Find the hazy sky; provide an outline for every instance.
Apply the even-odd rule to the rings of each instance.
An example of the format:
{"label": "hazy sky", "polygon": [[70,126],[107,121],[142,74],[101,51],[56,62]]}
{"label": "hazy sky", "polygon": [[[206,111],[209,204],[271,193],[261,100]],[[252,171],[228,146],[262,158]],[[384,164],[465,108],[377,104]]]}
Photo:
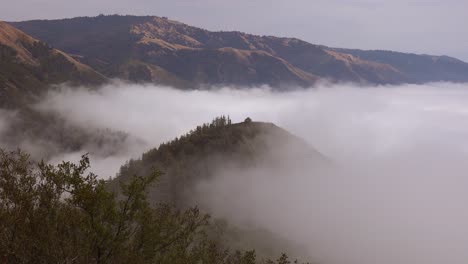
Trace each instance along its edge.
{"label": "hazy sky", "polygon": [[451,55],[468,61],[468,31],[467,0],[291,0],[239,0],[235,1],[215,0],[173,0],[169,1],[155,0],[87,0],[74,1],[68,0],[1,0],[0,20],[21,20],[41,18],[59,18],[79,16],[93,16],[100,13],[109,14],[116,13],[120,14],[153,15],[164,16],[193,25],[213,30],[236,30],[259,34],[297,37],[313,43],[331,46],[368,49],[387,49],[408,52]]}

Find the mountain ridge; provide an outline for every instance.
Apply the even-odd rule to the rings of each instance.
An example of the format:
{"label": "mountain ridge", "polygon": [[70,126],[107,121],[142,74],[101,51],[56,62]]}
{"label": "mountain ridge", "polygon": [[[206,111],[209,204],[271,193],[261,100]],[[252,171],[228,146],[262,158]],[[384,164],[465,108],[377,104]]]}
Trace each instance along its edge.
{"label": "mountain ridge", "polygon": [[[10,23],[30,34],[72,55],[81,62],[90,66],[106,76],[121,78],[137,82],[153,82],[181,87],[206,85],[238,85],[255,86],[266,84],[276,87],[289,85],[307,87],[312,86],[321,78],[333,82],[348,82],[378,84],[419,83],[438,81],[468,81],[468,64],[461,61],[456,63],[442,58],[435,64],[421,59],[420,55],[400,53],[389,55],[390,59],[382,60],[373,56],[364,56],[348,49],[338,49],[309,43],[296,38],[286,38],[248,34],[237,31],[210,31],[163,17],[149,16],[129,16],[109,15],[111,16],[81,17],[58,20],[35,20]],[[429,72],[420,75],[420,70],[397,63],[390,63],[399,54],[404,54],[411,63],[415,62]],[[250,56],[247,60],[246,53]]]}
{"label": "mountain ridge", "polygon": [[347,53],[366,60],[371,60],[390,65],[407,73],[410,79],[410,82],[419,83],[418,79],[430,79],[436,77],[438,78],[432,81],[442,81],[465,82],[467,81],[466,74],[468,71],[468,63],[456,58],[444,55],[437,56],[426,54],[406,53],[388,50],[367,50],[355,49],[333,48],[333,50]]}

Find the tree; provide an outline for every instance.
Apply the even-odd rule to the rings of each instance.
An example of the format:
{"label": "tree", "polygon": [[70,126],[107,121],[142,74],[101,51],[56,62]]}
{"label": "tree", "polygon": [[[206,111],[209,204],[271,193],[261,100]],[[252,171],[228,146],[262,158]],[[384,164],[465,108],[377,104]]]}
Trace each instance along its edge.
{"label": "tree", "polygon": [[89,167],[89,159],[84,155],[79,164],[65,162],[57,166],[47,165],[41,161],[36,167],[22,151],[10,152],[0,151],[0,255],[4,263],[162,263],[170,256],[185,258],[204,248],[199,247],[206,242],[202,230],[208,223],[209,217],[203,214],[196,208],[179,211],[167,205],[151,208],[146,199],[145,189],[158,177],[157,172],[149,177],[134,177],[130,183],[122,185],[122,197],[118,197],[106,189],[105,181],[98,179],[96,175],[86,172]]}
{"label": "tree", "polygon": [[[211,223],[210,217],[194,207],[183,210],[179,210],[167,204],[160,204],[152,208],[147,200],[146,189],[158,179],[159,173],[155,172],[147,177],[134,176],[129,182],[121,185],[121,191],[118,196],[107,188],[106,181],[98,179],[97,175],[87,172],[90,166],[89,158],[85,155],[78,164],[64,162],[57,166],[50,165],[43,162],[36,164],[31,161],[28,155],[20,151],[8,152],[0,149],[0,263],[93,263],[97,264],[114,263],[157,263],[252,264],[256,263],[255,251],[249,251],[232,253],[207,237],[205,230]],[[277,263],[285,263],[283,256]]]}

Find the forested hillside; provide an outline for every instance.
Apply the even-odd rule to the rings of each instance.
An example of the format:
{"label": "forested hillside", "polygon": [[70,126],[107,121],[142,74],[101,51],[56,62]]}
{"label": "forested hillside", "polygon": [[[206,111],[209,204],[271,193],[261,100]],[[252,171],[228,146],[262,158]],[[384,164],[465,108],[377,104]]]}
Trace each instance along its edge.
{"label": "forested hillside", "polygon": [[295,162],[313,161],[318,165],[322,165],[328,159],[305,142],[279,127],[271,123],[253,122],[249,118],[241,123],[232,124],[228,117],[218,117],[211,122],[198,127],[186,134],[149,151],[143,154],[141,159],[131,160],[121,168],[116,180],[124,181],[133,175],[144,175],[156,169],[163,173],[158,187],[150,191],[150,197],[156,201],[168,201],[180,206],[187,205],[192,198],[191,193],[194,184],[201,180],[214,177],[218,169],[226,168],[230,166],[237,166],[245,168],[267,164],[272,166],[285,161],[286,155],[293,155]]}
{"label": "forested hillside", "polygon": [[150,206],[145,193],[146,188],[158,177],[158,172],[146,177],[134,177],[121,186],[121,199],[117,198],[114,193],[107,190],[105,181],[88,172],[90,161],[85,155],[77,165],[66,161],[57,166],[48,165],[44,163],[34,164],[25,153],[0,151],[0,262],[5,263],[74,263],[78,264],[157,263],[161,264],[186,263],[221,264],[290,263],[287,256],[283,254],[275,261],[258,259],[254,251],[231,251],[210,238],[207,234],[214,224],[208,216],[195,207],[183,210],[178,209],[168,204]]}
{"label": "forested hillside", "polygon": [[[155,204],[162,202],[173,204],[178,208],[186,208],[197,204],[204,211],[211,211],[203,203],[202,198],[197,191],[197,187],[200,182],[206,181],[220,176],[228,170],[236,171],[239,177],[243,170],[268,168],[287,177],[289,172],[287,168],[301,167],[315,169],[329,165],[329,160],[301,139],[270,123],[252,122],[249,117],[242,123],[232,124],[230,118],[221,116],[209,123],[199,126],[187,134],[177,138],[143,154],[140,159],[130,161],[122,167],[119,174],[108,186],[116,190],[119,182],[127,182],[134,175],[148,175],[155,169],[162,173],[158,180],[158,184],[148,189],[149,202]],[[225,246],[241,250],[255,248],[259,256],[266,257],[271,257],[284,250],[298,254],[302,245],[298,245],[293,241],[287,241],[270,230],[259,227],[234,226],[230,225],[230,219],[225,219],[214,214],[218,226],[222,226],[225,234],[217,237],[217,241]]]}
{"label": "forested hillside", "polygon": [[282,162],[286,155],[291,155],[298,164],[308,161],[313,166],[321,166],[328,163],[327,159],[300,139],[270,123],[252,122],[249,117],[242,123],[232,124],[230,118],[222,116],[154,149],[144,153],[141,159],[130,161],[122,167],[117,178],[110,180],[100,180],[97,175],[89,172],[90,160],[86,155],[78,164],[64,162],[57,166],[33,162],[28,155],[20,151],[0,151],[0,253],[0,259],[5,263],[153,263],[252,264],[256,263],[281,264],[291,263],[284,252],[297,252],[299,246],[292,241],[286,241],[271,231],[260,227],[246,228],[231,225],[230,220],[208,215],[208,208],[197,207],[197,199],[193,192],[198,182],[216,176],[217,169],[234,165],[248,168],[262,165],[273,166]]}

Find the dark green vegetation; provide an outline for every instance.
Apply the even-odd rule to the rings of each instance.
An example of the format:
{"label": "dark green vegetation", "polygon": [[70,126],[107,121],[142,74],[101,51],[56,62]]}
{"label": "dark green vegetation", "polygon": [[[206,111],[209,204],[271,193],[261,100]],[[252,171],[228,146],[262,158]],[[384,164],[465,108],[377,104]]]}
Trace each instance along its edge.
{"label": "dark green vegetation", "polygon": [[317,165],[325,163],[327,159],[301,139],[294,136],[285,130],[270,123],[254,122],[247,122],[232,124],[229,118],[219,116],[210,123],[199,126],[187,134],[161,145],[157,148],[150,150],[142,155],[141,159],[131,160],[121,168],[117,180],[123,181],[135,174],[140,175],[145,175],[156,169],[162,172],[161,183],[158,187],[150,190],[150,196],[155,200],[163,200],[172,202],[179,206],[186,205],[195,199],[192,195],[193,187],[199,181],[209,179],[218,173],[231,167],[247,168],[251,167],[284,165],[286,159],[290,156],[298,163],[303,162],[302,157],[309,162],[313,160]]}
{"label": "dark green vegetation", "polygon": [[[242,123],[232,124],[230,118],[222,116],[146,153],[138,160],[132,160],[125,164],[116,179],[102,180],[89,171],[90,165],[87,155],[77,164],[65,162],[57,166],[33,162],[28,155],[20,151],[7,152],[0,149],[0,259],[2,263],[201,263],[251,264],[258,263],[284,264],[291,263],[283,252],[299,254],[300,248],[292,242],[285,240],[276,234],[258,227],[240,227],[231,225],[229,219],[211,218],[202,204],[198,207],[195,187],[201,180],[216,177],[219,168],[225,169],[231,166],[253,167],[278,165],[286,155],[293,155],[295,162],[302,163],[301,156],[309,162],[314,159],[317,166],[327,162],[326,158],[298,138],[273,124],[256,122],[248,118]],[[282,256],[275,261],[267,260],[278,255]]]}
{"label": "dark green vegetation", "polygon": [[[148,175],[155,169],[162,172],[158,185],[149,188],[148,198],[152,203],[165,202],[173,204],[178,208],[184,208],[197,205],[206,212],[211,209],[203,203],[203,194],[197,192],[197,185],[201,182],[232,172],[232,177],[239,177],[249,169],[257,169],[268,168],[268,171],[288,177],[289,169],[306,168],[316,169],[327,164],[328,160],[305,142],[271,123],[253,122],[248,119],[242,123],[232,124],[229,118],[219,116],[210,123],[199,126],[185,135],[163,144],[143,154],[141,159],[131,160],[121,168],[117,178],[110,183],[114,190],[118,188],[118,182],[128,182],[132,175]],[[251,247],[255,248],[260,256],[272,256],[283,250],[294,253],[299,255],[300,248],[291,241],[287,241],[275,234],[259,228],[237,227],[227,225],[224,236],[217,238],[220,244],[238,249],[245,250]],[[229,223],[230,219],[218,219],[218,224]]]}
{"label": "dark green vegetation", "polygon": [[267,36],[259,36],[237,32],[212,32],[160,17],[148,16],[113,16],[84,17],[56,20],[38,20],[10,23],[29,34],[73,55],[76,59],[109,77],[116,77],[138,82],[152,82],[172,85],[185,88],[200,85],[220,85],[224,84],[249,85],[269,84],[276,87],[303,86],[311,86],[321,77],[333,81],[345,81],[377,84],[420,83],[438,81],[468,81],[468,64],[451,58],[380,51],[368,51],[362,52],[354,50],[334,49],[318,45],[314,45],[298,39]]}
{"label": "dark green vegetation", "polygon": [[[229,226],[226,220],[213,220],[193,206],[194,201],[186,196],[198,180],[214,177],[216,165],[241,164],[248,167],[267,162],[271,165],[283,157],[268,154],[301,146],[305,149],[297,151],[297,155],[312,155],[319,161],[325,161],[324,157],[314,150],[304,146],[304,142],[272,124],[248,121],[240,124],[231,124],[230,118],[218,117],[210,124],[205,124],[185,135],[144,154],[141,160],[131,161],[122,168],[118,178],[110,182],[98,180],[95,175],[85,173],[90,164],[86,157],[78,164],[64,163],[56,167],[42,163],[36,167],[23,152],[0,153],[0,233],[1,238],[0,255],[5,263],[256,263],[254,251],[239,251],[232,253],[227,250],[228,246],[241,250],[249,246],[257,248],[262,256],[276,254],[279,246],[287,249],[291,246],[265,230],[246,230]],[[284,255],[277,263],[288,263]],[[162,175],[154,175],[155,168],[162,171]],[[157,176],[159,184],[150,185]]]}
{"label": "dark green vegetation", "polygon": [[20,31],[5,23],[0,22],[0,107],[15,108],[22,105],[32,97],[40,94],[51,85],[67,82],[73,85],[82,84],[93,85],[105,82],[105,77],[91,69],[91,68],[80,63],[64,53],[52,48],[46,43],[36,40]]}
{"label": "dark green vegetation", "polygon": [[[255,251],[232,252],[210,239],[206,232],[213,224],[208,215],[203,214],[195,207],[183,210],[179,210],[167,204],[159,204],[153,207],[149,204],[145,191],[158,176],[157,172],[145,177],[134,176],[127,183],[121,185],[120,198],[106,188],[106,181],[97,179],[96,175],[88,173],[89,161],[85,155],[77,165],[66,161],[56,167],[45,163],[33,164],[23,152],[6,152],[0,149],[0,259],[2,263],[152,263],[237,263],[242,264],[259,263],[255,255]],[[284,253],[276,262],[267,260],[260,262],[285,264],[290,263]]]}

